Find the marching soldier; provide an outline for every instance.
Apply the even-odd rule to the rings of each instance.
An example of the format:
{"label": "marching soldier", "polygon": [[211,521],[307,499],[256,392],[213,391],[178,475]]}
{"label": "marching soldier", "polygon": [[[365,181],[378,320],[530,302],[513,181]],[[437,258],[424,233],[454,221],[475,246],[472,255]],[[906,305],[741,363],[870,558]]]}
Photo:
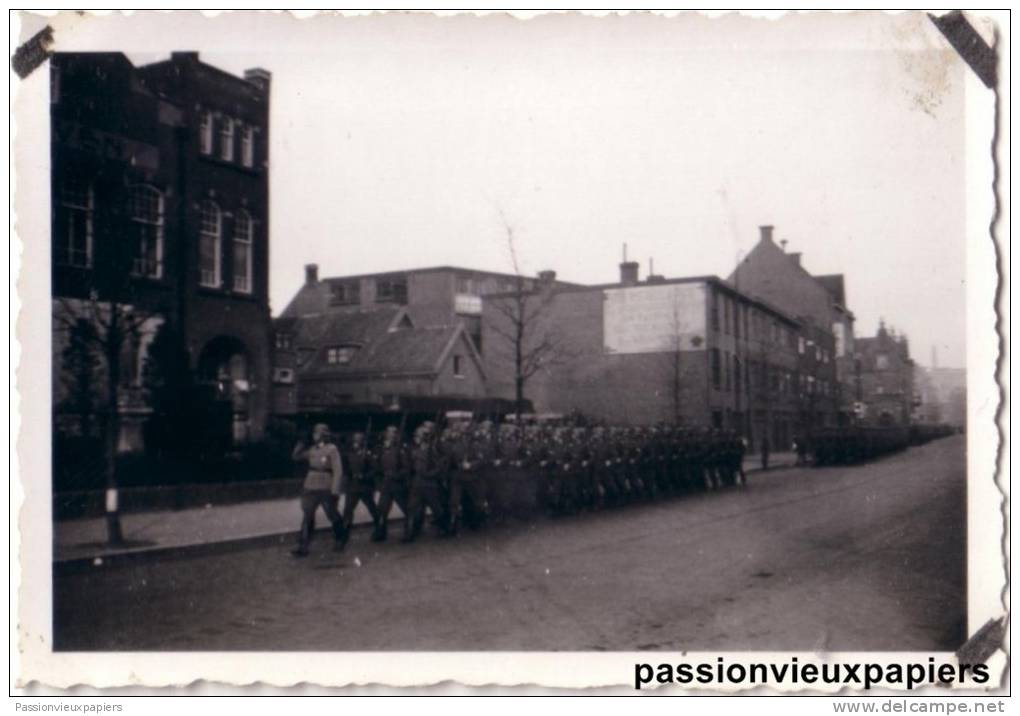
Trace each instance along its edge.
{"label": "marching soldier", "polygon": [[464,512],[464,498],[468,499],[474,512],[475,523],[479,525],[483,522],[488,511],[488,505],[485,495],[483,470],[486,468],[492,448],[491,444],[491,423],[485,422],[472,434],[469,429],[461,430],[455,439],[451,441],[452,454],[448,512],[450,516],[449,531],[451,535],[456,535],[463,520]]}
{"label": "marching soldier", "polygon": [[372,541],[381,542],[387,539],[388,517],[395,501],[407,520],[410,519],[408,502],[409,484],[407,447],[401,442],[397,426],[390,426],[385,429],[382,442],[379,448],[376,462],[380,479],[379,521],[372,536]]}
{"label": "marching soldier", "polygon": [[358,432],[353,435],[351,444],[347,457],[349,472],[345,486],[345,500],[343,514],[343,520],[348,532],[353,525],[354,512],[358,502],[364,503],[373,521],[374,530],[378,530],[380,520],[378,510],[374,498],[375,484],[371,453],[368,449],[364,433]]}
{"label": "marching soldier", "polygon": [[314,426],[312,437],[312,446],[307,448],[299,441],[292,454],[293,460],[307,462],[308,470],[303,486],[300,501],[303,516],[299,536],[298,546],[291,552],[297,557],[306,557],[313,530],[315,512],[321,506],[332,525],[336,550],[342,550],[348,538],[348,532],[336,505],[340,493],[343,471],[340,453],[330,438],[328,426],[320,423]]}
{"label": "marching soldier", "polygon": [[403,541],[412,542],[420,533],[423,525],[426,506],[430,510],[441,526],[446,524],[446,516],[441,497],[441,487],[439,482],[442,470],[438,453],[432,441],[434,424],[428,421],[415,432],[413,445],[410,451],[411,478],[408,501],[408,510]]}

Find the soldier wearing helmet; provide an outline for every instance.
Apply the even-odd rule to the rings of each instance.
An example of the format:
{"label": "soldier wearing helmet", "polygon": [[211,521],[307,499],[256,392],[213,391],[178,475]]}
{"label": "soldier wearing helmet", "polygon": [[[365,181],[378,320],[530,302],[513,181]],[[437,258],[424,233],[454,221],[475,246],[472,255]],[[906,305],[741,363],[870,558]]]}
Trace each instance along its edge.
{"label": "soldier wearing helmet", "polygon": [[374,498],[375,487],[373,457],[368,448],[365,433],[355,432],[352,437],[346,456],[348,469],[344,489],[345,499],[343,513],[344,524],[348,530],[352,528],[355,510],[359,502],[365,505],[373,521],[374,532],[378,530],[380,518]]}
{"label": "soldier wearing helmet", "polygon": [[407,514],[403,542],[412,542],[420,533],[423,526],[426,507],[430,510],[440,525],[445,525],[447,520],[445,507],[441,498],[441,490],[440,479],[442,471],[439,455],[433,442],[435,424],[429,420],[415,431],[413,444],[410,449],[409,460],[411,472]]}
{"label": "soldier wearing helmet", "polygon": [[386,540],[389,514],[395,501],[406,518],[409,511],[408,503],[409,491],[409,465],[408,448],[402,441],[397,426],[388,426],[384,432],[382,442],[378,449],[375,462],[378,468],[380,488],[379,519],[376,529],[372,536],[373,541],[381,542]]}

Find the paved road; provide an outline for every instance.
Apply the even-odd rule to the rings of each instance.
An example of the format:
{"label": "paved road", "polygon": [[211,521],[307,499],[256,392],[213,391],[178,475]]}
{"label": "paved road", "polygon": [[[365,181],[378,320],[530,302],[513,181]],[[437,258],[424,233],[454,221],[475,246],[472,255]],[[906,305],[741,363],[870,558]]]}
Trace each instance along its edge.
{"label": "paved road", "polygon": [[368,543],[366,532],[356,533],[346,552],[335,555],[324,538],[313,544],[313,557],[295,561],[284,547],[260,548],[54,577],[55,641],[57,649],[168,650],[897,650],[951,649],[963,642],[965,603],[965,466],[963,437],[950,437],[865,466],[817,469],[786,469],[752,477],[751,486],[577,517],[509,524],[449,541],[430,536],[413,545]]}

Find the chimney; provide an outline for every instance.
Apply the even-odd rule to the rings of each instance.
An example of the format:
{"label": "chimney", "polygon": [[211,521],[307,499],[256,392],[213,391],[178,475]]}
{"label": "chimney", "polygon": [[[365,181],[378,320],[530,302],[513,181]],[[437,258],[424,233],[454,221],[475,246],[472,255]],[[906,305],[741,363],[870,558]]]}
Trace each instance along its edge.
{"label": "chimney", "polygon": [[620,283],[628,286],[637,284],[639,279],[639,263],[634,261],[625,261],[619,264],[620,274]]}
{"label": "chimney", "polygon": [[199,58],[199,53],[196,51],[176,51],[171,53],[171,60],[175,62],[198,62]]}
{"label": "chimney", "polygon": [[760,240],[763,242],[773,242],[773,231],[774,227],[771,225],[759,225],[760,235]]}
{"label": "chimney", "polygon": [[313,263],[305,265],[305,281],[307,285],[313,284],[318,282],[318,264]]}
{"label": "chimney", "polygon": [[[801,266],[801,260],[802,252],[789,253],[790,258],[796,266]],[[787,242],[783,241],[784,249]]]}
{"label": "chimney", "polygon": [[557,273],[553,270],[543,270],[538,273],[538,278],[540,283],[547,285],[551,285],[556,279]]}
{"label": "chimney", "polygon": [[258,88],[263,93],[268,95],[271,83],[271,72],[262,68],[250,68],[245,70],[244,75],[244,79]]}

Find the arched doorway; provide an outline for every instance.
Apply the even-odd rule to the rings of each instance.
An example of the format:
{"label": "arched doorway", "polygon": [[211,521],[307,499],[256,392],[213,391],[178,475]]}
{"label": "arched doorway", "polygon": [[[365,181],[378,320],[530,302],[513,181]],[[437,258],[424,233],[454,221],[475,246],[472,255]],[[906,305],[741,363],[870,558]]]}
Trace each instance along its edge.
{"label": "arched doorway", "polygon": [[248,441],[249,433],[251,378],[251,362],[245,345],[237,338],[230,336],[217,336],[204,346],[199,356],[197,371],[198,382],[206,402],[206,411],[212,436],[229,446],[241,445]]}

